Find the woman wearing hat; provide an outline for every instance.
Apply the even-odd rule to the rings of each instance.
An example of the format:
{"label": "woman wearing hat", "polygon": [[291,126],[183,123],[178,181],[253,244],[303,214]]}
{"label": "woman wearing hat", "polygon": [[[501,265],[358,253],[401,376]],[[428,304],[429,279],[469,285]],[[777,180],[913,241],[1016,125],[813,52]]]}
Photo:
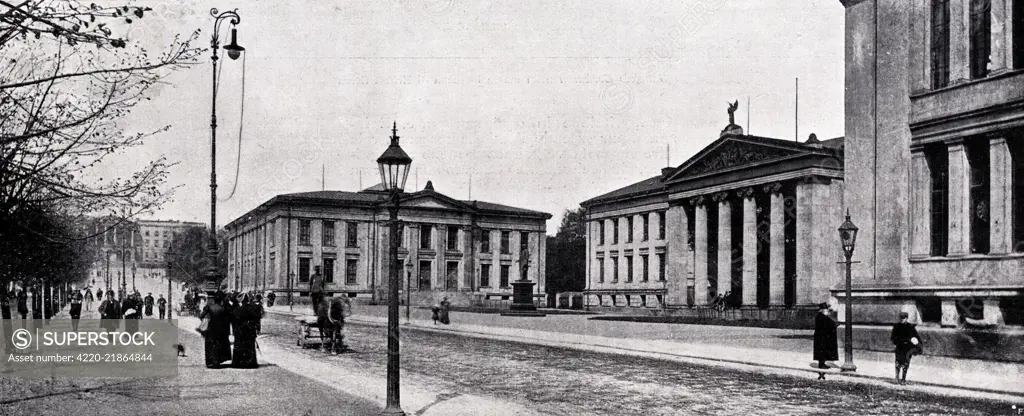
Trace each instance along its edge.
{"label": "woman wearing hat", "polygon": [[[835,319],[831,316],[829,306],[826,302],[819,304],[819,312],[815,318],[815,325],[813,345],[814,353],[813,359],[818,362],[818,368],[825,369],[830,368],[825,362],[838,360],[837,331],[836,329],[838,325]],[[824,379],[824,373],[819,373],[819,379]]]}
{"label": "woman wearing hat", "polygon": [[909,367],[911,359],[914,354],[921,354],[921,342],[915,326],[909,322],[909,312],[899,312],[900,322],[894,325],[892,330],[890,339],[895,346],[895,358],[896,382],[900,384],[906,384],[906,377]]}

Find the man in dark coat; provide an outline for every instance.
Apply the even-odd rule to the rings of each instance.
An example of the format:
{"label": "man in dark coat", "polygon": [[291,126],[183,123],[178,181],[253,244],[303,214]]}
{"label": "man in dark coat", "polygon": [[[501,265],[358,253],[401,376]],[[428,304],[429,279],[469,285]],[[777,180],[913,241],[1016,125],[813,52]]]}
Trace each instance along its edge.
{"label": "man in dark coat", "polygon": [[152,316],[152,312],[155,299],[152,296],[151,292],[147,294],[144,300],[144,304],[145,316]]}
{"label": "man in dark coat", "polygon": [[108,290],[106,294],[105,299],[100,305],[101,321],[100,326],[108,332],[115,332],[120,324],[121,312],[120,303],[114,297],[114,293],[112,290]]}
{"label": "man in dark coat", "polygon": [[208,369],[219,369],[223,363],[231,360],[231,345],[229,340],[232,317],[228,308],[224,305],[225,299],[225,292],[217,291],[213,296],[212,300],[208,301],[204,306],[199,316],[201,320],[205,319],[209,320],[206,330],[203,334],[205,342],[204,347],[205,363]]}
{"label": "man in dark coat", "polygon": [[[818,362],[818,367],[823,369],[828,368],[827,361],[834,361],[838,360],[837,328],[838,325],[835,319],[830,315],[829,306],[826,302],[819,305],[819,313],[816,315],[815,324],[813,346],[814,354],[813,359]],[[819,373],[819,379],[824,379],[824,373]]]}
{"label": "man in dark coat", "polygon": [[914,354],[920,354],[922,350],[919,336],[914,325],[908,322],[909,318],[909,313],[905,312],[901,312],[899,316],[901,321],[893,326],[890,339],[895,346],[895,358],[896,382],[900,384],[906,384],[906,377],[909,367],[911,359]]}
{"label": "man in dark coat", "polygon": [[134,333],[138,332],[139,322],[142,316],[141,303],[141,297],[136,293],[129,295],[122,301],[121,309],[125,322],[125,332],[134,334]]}
{"label": "man in dark coat", "polygon": [[76,291],[72,296],[71,301],[69,312],[70,317],[72,321],[73,330],[76,332],[78,331],[78,326],[82,308],[83,300],[84,296],[79,292]]}
{"label": "man in dark coat", "polygon": [[324,299],[324,288],[325,284],[322,276],[320,266],[315,266],[315,274],[311,277],[310,288],[310,294],[312,303],[312,307],[314,311],[318,310],[319,305]]}
{"label": "man in dark coat", "polygon": [[157,306],[160,320],[163,320],[165,317],[167,306],[167,300],[161,294],[157,300]]}
{"label": "man in dark coat", "polygon": [[18,313],[21,317],[23,322],[23,327],[27,318],[28,310],[27,302],[28,300],[28,296],[23,288],[17,294],[17,307]]}

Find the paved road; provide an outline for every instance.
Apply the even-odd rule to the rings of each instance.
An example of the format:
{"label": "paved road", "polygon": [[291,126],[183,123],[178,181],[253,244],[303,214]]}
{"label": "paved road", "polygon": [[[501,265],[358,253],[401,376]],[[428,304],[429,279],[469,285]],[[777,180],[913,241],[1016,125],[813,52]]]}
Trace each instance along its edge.
{"label": "paved road", "polygon": [[[585,353],[557,348],[470,338],[405,328],[402,333],[402,375],[465,393],[495,396],[524,404],[547,415],[684,415],[707,414],[810,415],[883,415],[906,414],[978,415],[1010,414],[1010,404],[949,398],[859,384],[830,382],[736,371],[727,369],[596,353]],[[346,340],[353,348],[354,352],[331,358],[315,350],[304,351],[309,357],[337,367],[339,372],[354,367],[380,373],[386,362],[386,330],[380,327],[349,324],[346,330]],[[268,342],[295,347],[294,323],[290,317],[270,314],[264,324]]]}
{"label": "paved road", "polygon": [[224,369],[220,370],[207,370],[203,362],[202,343],[197,334],[180,332],[178,341],[185,345],[188,357],[181,358],[178,377],[158,379],[100,379],[70,378],[44,379],[16,379],[4,377],[0,372],[0,415],[76,415],[297,415],[377,415],[381,409],[377,403],[341,393],[325,385],[315,382],[272,365],[265,365],[255,370]]}

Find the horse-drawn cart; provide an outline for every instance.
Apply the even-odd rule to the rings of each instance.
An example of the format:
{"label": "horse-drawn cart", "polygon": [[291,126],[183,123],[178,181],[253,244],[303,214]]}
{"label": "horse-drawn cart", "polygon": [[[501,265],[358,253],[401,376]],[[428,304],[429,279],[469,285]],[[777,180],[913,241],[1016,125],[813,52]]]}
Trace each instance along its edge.
{"label": "horse-drawn cart", "polygon": [[319,346],[322,342],[320,331],[316,316],[300,316],[294,318],[298,325],[297,346],[306,347],[311,344]]}

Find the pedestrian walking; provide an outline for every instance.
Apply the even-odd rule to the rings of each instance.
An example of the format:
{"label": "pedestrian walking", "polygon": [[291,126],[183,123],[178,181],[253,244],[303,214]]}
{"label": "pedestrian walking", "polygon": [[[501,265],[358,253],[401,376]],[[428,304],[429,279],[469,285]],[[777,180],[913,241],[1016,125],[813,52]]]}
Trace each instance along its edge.
{"label": "pedestrian walking", "polygon": [[20,289],[17,294],[17,309],[18,313],[21,317],[22,321],[22,326],[25,327],[25,322],[27,318],[28,312],[28,308],[27,304],[28,296],[24,289]]}
{"label": "pedestrian walking", "polygon": [[162,294],[158,297],[157,303],[158,311],[160,320],[163,320],[165,317],[167,306],[167,301]]}
{"label": "pedestrian walking", "polygon": [[184,302],[185,312],[190,315],[193,309],[192,304],[194,299],[191,291],[190,290],[185,292],[184,297]]}
{"label": "pedestrian walking", "polygon": [[98,289],[96,293],[96,298],[98,302],[102,302],[104,293],[102,289]]}
{"label": "pedestrian walking", "polygon": [[325,294],[324,293],[325,283],[322,275],[321,274],[321,266],[315,266],[314,269],[315,270],[314,274],[311,278],[310,287],[310,291],[313,310],[316,311],[320,304],[324,299]]}
{"label": "pedestrian walking", "polygon": [[440,318],[440,310],[441,308],[439,303],[435,304],[431,307],[432,316],[432,320],[435,325],[439,322]]}
{"label": "pedestrian walking", "polygon": [[267,295],[267,306],[269,307],[273,307],[275,302],[276,294],[272,291],[270,291]]}
{"label": "pedestrian walking", "polygon": [[145,316],[152,316],[153,314],[154,299],[150,291],[144,299],[144,306]]}
{"label": "pedestrian walking", "polygon": [[208,301],[198,317],[203,321],[198,329],[204,338],[204,351],[206,368],[219,369],[223,363],[231,360],[231,347],[229,339],[232,317],[225,304],[225,293],[219,290],[214,293],[212,301]]}
{"label": "pedestrian walking", "polygon": [[142,317],[141,298],[137,293],[133,293],[122,300],[121,308],[124,319],[125,327],[125,332],[133,334],[138,333],[139,321]]}
{"label": "pedestrian walking", "polygon": [[450,324],[449,314],[450,308],[450,303],[446,295],[442,300],[439,305],[439,319],[442,324]]}
{"label": "pedestrian walking", "polygon": [[906,378],[912,356],[916,354],[921,354],[923,350],[920,339],[914,324],[909,323],[909,313],[901,311],[899,315],[900,321],[893,326],[890,339],[895,346],[895,360],[896,382],[902,385],[906,384]]}
{"label": "pedestrian walking", "polygon": [[260,320],[259,307],[251,294],[246,293],[241,296],[238,306],[231,311],[232,317],[231,325],[234,336],[234,343],[232,351],[232,367],[249,369],[258,368],[256,352],[256,339]]}
{"label": "pedestrian walking", "polygon": [[85,310],[90,311],[94,298],[91,288],[87,288],[85,291],[84,296],[84,300]]}
{"label": "pedestrian walking", "polygon": [[[831,315],[828,303],[821,303],[819,306],[819,313],[816,315],[815,324],[813,346],[813,359],[818,362],[818,368],[823,369],[829,368],[828,361],[834,361],[838,360],[837,328],[838,324]],[[819,379],[824,379],[824,372],[819,372]]]}
{"label": "pedestrian walking", "polygon": [[84,296],[79,292],[76,291],[72,297],[69,312],[70,317],[72,321],[72,325],[74,332],[77,332],[82,309],[83,301]]}
{"label": "pedestrian walking", "polygon": [[101,315],[101,327],[108,332],[115,332],[120,324],[121,313],[120,304],[114,297],[114,293],[112,290],[108,290],[104,300],[99,307]]}

